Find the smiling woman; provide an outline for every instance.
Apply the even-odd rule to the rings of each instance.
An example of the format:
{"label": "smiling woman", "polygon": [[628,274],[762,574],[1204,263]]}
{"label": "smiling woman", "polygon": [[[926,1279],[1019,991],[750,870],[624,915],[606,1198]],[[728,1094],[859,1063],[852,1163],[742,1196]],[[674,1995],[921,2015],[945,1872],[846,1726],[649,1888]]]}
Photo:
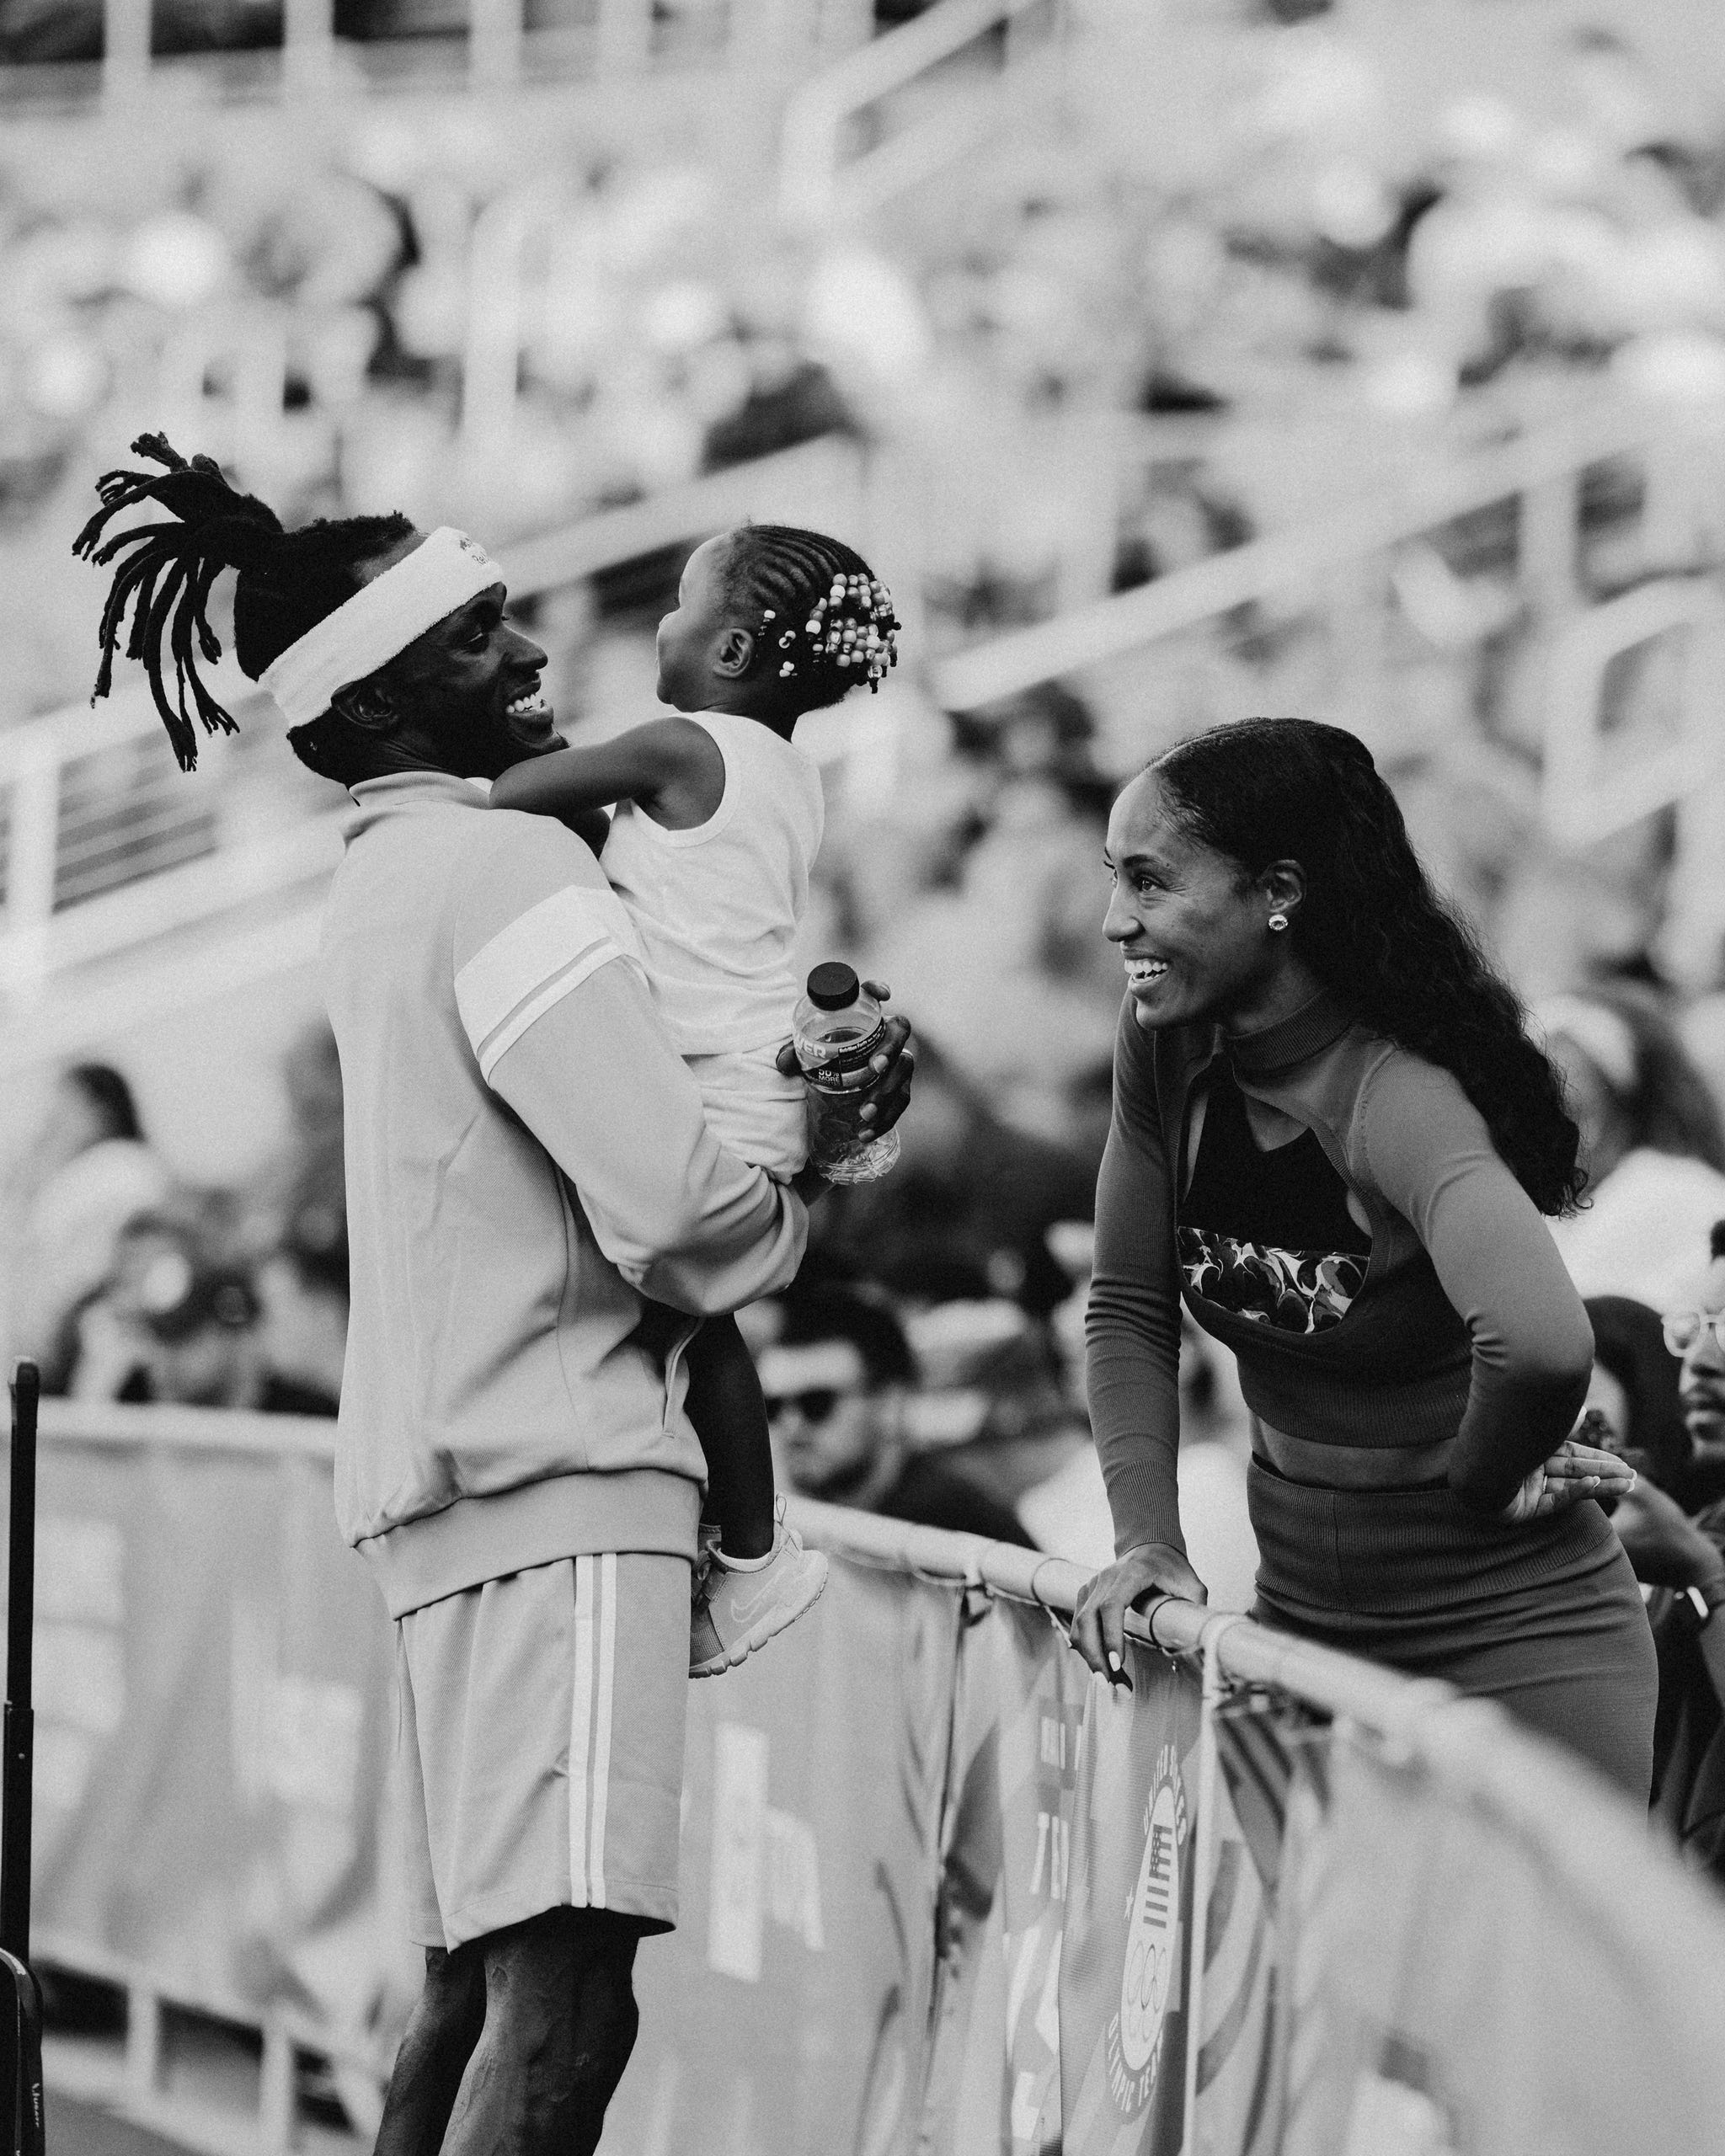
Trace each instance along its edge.
{"label": "smiling woman", "polygon": [[1117,1045],[1114,1118],[1097,1193],[1096,1261],[1087,1321],[1089,1400],[1122,1555],[1081,1598],[1073,1636],[1087,1659],[1119,1680],[1122,1613],[1158,1591],[1204,1594],[1184,1556],[1175,1476],[1180,1308],[1235,1353],[1254,1429],[1249,1503],[1261,1552],[1257,1614],[1267,1621],[1493,1697],[1646,1797],[1655,1685],[1651,1641],[1634,1578],[1594,1497],[1631,1486],[1623,1463],[1570,1437],[1589,1383],[1592,1335],[1544,1221],[1578,1195],[1577,1135],[1553,1070],[1525,1033],[1519,1005],[1424,878],[1394,800],[1359,741],[1340,729],[1290,718],[1220,727],[1168,752],[1120,795],[1109,824],[1108,938],[1122,952],[1127,985]]}
{"label": "smiling woman", "polygon": [[1206,1015],[1239,1033],[1259,1029],[1272,1007],[1295,1008],[1317,991],[1321,981],[1295,942],[1279,942],[1306,894],[1305,870],[1295,859],[1270,861],[1257,875],[1193,834],[1191,812],[1172,785],[1151,772],[1121,795],[1111,822],[1107,860],[1114,889],[1103,933],[1122,950],[1129,993],[1148,1024],[1178,1025]]}

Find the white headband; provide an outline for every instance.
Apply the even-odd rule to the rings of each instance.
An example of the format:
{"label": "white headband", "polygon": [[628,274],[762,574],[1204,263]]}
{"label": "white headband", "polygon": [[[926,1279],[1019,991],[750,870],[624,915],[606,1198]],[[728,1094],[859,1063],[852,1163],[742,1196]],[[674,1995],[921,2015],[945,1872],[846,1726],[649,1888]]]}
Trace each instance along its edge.
{"label": "white headband", "polygon": [[371,674],[443,618],[503,579],[502,572],[477,542],[451,526],[436,529],[409,554],[370,582],[282,653],[259,677],[292,726],[306,723],[328,710],[334,691]]}
{"label": "white headband", "polygon": [[1564,1033],[1581,1048],[1620,1096],[1632,1095],[1638,1081],[1640,1058],[1634,1033],[1627,1022],[1616,1011],[1589,999],[1567,992],[1551,995],[1535,1006],[1534,1017],[1547,1037],[1555,1033]]}

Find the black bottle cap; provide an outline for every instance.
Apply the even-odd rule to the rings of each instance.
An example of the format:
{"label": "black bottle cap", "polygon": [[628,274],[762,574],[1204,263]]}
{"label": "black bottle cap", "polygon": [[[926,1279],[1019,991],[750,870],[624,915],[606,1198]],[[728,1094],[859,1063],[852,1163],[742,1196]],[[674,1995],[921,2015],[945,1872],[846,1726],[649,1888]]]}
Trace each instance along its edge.
{"label": "black bottle cap", "polygon": [[860,986],[857,975],[850,965],[839,962],[826,962],[814,967],[807,977],[806,990],[809,999],[817,1008],[834,1011],[847,1007],[857,1000]]}

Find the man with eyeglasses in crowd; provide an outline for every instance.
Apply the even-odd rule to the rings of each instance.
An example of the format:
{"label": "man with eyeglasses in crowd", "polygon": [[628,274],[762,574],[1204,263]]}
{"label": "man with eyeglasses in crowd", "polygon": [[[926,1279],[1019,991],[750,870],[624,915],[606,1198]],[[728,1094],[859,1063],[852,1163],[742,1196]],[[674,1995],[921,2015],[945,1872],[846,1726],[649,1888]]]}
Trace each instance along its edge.
{"label": "man with eyeglasses in crowd", "polygon": [[1725,1219],[1712,1228],[1709,1262],[1695,1293],[1662,1318],[1665,1346],[1680,1359],[1679,1391],[1691,1451],[1683,1485],[1687,1503],[1701,1502],[1694,1514],[1646,1473],[1616,1508],[1612,1518],[1648,1598],[1660,1671],[1651,1809],[1691,1865],[1725,1880]]}
{"label": "man with eyeglasses in crowd", "polygon": [[884,1302],[846,1287],[814,1283],[795,1288],[764,1314],[771,1340],[756,1351],[779,1476],[804,1495],[907,1521],[1034,1547],[1016,1513],[935,1455],[911,1451],[905,1409],[918,1380],[915,1358],[900,1320]]}
{"label": "man with eyeglasses in crowd", "polygon": [[1725,1219],[1712,1225],[1709,1264],[1694,1306],[1668,1312],[1664,1319],[1666,1344],[1681,1360],[1680,1391],[1693,1451],[1692,1474],[1695,1483],[1711,1498],[1725,1497]]}
{"label": "man with eyeglasses in crowd", "polygon": [[[1686,1602],[1697,1625],[1706,1660],[1725,1694],[1725,1623],[1716,1621],[1716,1613],[1725,1607],[1725,1505],[1709,1501],[1725,1497],[1725,1219],[1712,1230],[1710,1259],[1691,1300],[1663,1315],[1665,1347],[1680,1359],[1679,1390],[1692,1454],[1684,1478],[1664,1489],[1648,1473],[1615,1507],[1614,1523],[1642,1583],[1672,1589]],[[1680,1490],[1689,1507],[1699,1505],[1693,1514],[1673,1492]]]}

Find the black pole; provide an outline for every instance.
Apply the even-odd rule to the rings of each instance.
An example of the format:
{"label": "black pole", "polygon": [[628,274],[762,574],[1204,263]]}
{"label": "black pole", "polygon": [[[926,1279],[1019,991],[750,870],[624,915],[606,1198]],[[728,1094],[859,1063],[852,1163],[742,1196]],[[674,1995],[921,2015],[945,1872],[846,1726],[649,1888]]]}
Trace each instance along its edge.
{"label": "black pole", "polygon": [[12,1386],[7,1686],[0,1756],[0,1946],[27,1965],[29,1948],[33,1735],[32,1678],[36,1453],[40,1373],[35,1363],[24,1359],[16,1365]]}

